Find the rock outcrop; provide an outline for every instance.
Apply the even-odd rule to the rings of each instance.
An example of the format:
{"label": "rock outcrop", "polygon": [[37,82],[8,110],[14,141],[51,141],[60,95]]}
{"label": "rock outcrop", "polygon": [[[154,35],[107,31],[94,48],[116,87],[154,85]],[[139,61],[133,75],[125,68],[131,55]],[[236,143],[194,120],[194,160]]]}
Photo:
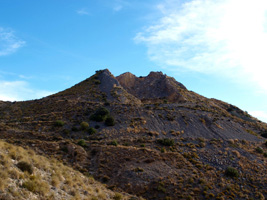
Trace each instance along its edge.
{"label": "rock outcrop", "polygon": [[144,77],[139,77],[139,78],[132,74],[128,72],[116,77],[119,82],[123,87],[125,89],[131,94],[138,98],[144,102],[155,102],[161,100],[166,100],[169,102],[182,102],[186,101],[182,93],[183,90],[186,90],[186,87],[172,78],[165,75],[161,72],[151,72],[148,76]]}

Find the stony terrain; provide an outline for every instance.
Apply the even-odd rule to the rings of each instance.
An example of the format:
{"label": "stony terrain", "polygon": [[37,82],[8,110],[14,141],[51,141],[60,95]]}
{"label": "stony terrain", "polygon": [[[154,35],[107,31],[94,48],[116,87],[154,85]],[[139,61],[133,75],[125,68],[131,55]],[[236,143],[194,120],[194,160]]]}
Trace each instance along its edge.
{"label": "stony terrain", "polygon": [[20,102],[0,102],[0,137],[10,143],[29,148],[38,154],[48,157],[54,157],[60,162],[79,171],[84,174],[89,174],[115,192],[124,192],[148,199],[265,199],[267,195],[267,144],[263,136],[267,135],[267,124],[262,122],[236,107],[218,100],[206,98],[189,90],[173,78],[158,72],[151,72],[147,77],[137,77],[130,73],[125,73],[115,78],[108,70],[99,70],[96,74],[80,83],[66,90],[39,100]]}

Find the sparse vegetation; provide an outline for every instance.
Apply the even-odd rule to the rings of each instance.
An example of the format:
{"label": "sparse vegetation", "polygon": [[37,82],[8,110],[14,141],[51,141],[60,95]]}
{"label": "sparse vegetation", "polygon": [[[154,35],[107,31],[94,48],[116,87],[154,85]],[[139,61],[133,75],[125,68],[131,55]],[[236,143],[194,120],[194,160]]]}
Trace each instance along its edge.
{"label": "sparse vegetation", "polygon": [[165,138],[164,139],[160,139],[156,140],[159,141],[157,142],[165,146],[171,146],[175,145],[175,143],[173,139]]}
{"label": "sparse vegetation", "polygon": [[89,124],[86,122],[82,122],[80,125],[82,130],[88,130],[89,128]]}
{"label": "sparse vegetation", "polygon": [[261,147],[257,147],[255,150],[257,151],[255,152],[262,154],[264,152],[262,148]]}
{"label": "sparse vegetation", "polygon": [[84,139],[80,139],[82,140],[79,140],[77,144],[83,147],[86,147],[87,145]]}
{"label": "sparse vegetation", "polygon": [[235,177],[239,177],[239,173],[238,173],[237,169],[236,169],[232,167],[227,167],[225,171],[225,174],[226,176],[234,178]]}
{"label": "sparse vegetation", "polygon": [[95,134],[97,131],[95,128],[90,127],[88,130],[88,133],[91,135]]}
{"label": "sparse vegetation", "polygon": [[112,198],[115,200],[122,200],[123,197],[122,196],[120,193],[115,193],[114,197]]}
{"label": "sparse vegetation", "polygon": [[[119,193],[115,193],[107,189],[95,180],[80,173],[54,159],[48,159],[44,157],[36,155],[32,150],[28,150],[0,141],[0,155],[1,159],[0,164],[0,176],[1,174],[0,187],[1,191],[0,198],[3,199],[57,199],[72,199],[79,196],[79,199],[114,199],[113,197],[124,199],[128,199]],[[16,164],[10,159],[13,159],[10,157],[21,160]],[[16,152],[16,156],[12,157],[14,152]],[[57,187],[56,191],[52,187]]]}
{"label": "sparse vegetation", "polygon": [[100,80],[96,80],[93,82],[97,85],[101,84],[101,81]]}
{"label": "sparse vegetation", "polygon": [[132,171],[137,172],[144,172],[144,169],[139,167],[136,168]]}
{"label": "sparse vegetation", "polygon": [[106,108],[102,107],[98,109],[90,118],[91,120],[99,122],[105,121],[109,114],[109,112]]}
{"label": "sparse vegetation", "polygon": [[114,140],[110,142],[110,145],[117,146],[118,144],[119,143],[115,140]]}
{"label": "sparse vegetation", "polygon": [[34,173],[33,172],[33,166],[27,162],[23,161],[19,161],[21,162],[18,162],[17,166],[20,170],[24,172],[28,172],[30,174]]}
{"label": "sparse vegetation", "polygon": [[110,126],[114,126],[115,125],[115,121],[113,117],[112,116],[108,116],[105,121],[105,125]]}
{"label": "sparse vegetation", "polygon": [[[96,199],[111,199],[118,198],[115,193],[96,183],[94,179],[103,181],[107,187],[115,191],[123,191],[139,196],[130,198],[135,200],[145,198],[149,200],[156,199],[260,199],[267,198],[265,189],[267,185],[266,168],[267,144],[260,135],[266,132],[267,125],[258,121],[236,107],[215,99],[209,99],[187,90],[165,75],[158,74],[154,77],[162,77],[162,79],[153,78],[153,74],[140,80],[132,75],[135,85],[146,81],[146,87],[135,87],[114,86],[115,81],[113,76],[105,78],[110,73],[106,72],[104,77],[99,70],[96,75],[67,90],[40,100],[21,102],[0,102],[0,127],[1,137],[7,141],[22,146],[15,148],[0,142],[0,199]],[[21,161],[32,165],[33,169],[32,173],[22,170],[17,166]],[[48,158],[37,156],[34,151],[42,153]],[[124,194],[121,199],[127,199],[129,194]],[[96,80],[101,81],[101,85],[97,86]],[[56,119],[62,122],[55,126]],[[78,169],[82,174],[70,168]],[[126,84],[131,83],[125,79]]]}
{"label": "sparse vegetation", "polygon": [[56,127],[60,127],[64,126],[65,122],[61,120],[56,120],[54,123],[55,128]]}

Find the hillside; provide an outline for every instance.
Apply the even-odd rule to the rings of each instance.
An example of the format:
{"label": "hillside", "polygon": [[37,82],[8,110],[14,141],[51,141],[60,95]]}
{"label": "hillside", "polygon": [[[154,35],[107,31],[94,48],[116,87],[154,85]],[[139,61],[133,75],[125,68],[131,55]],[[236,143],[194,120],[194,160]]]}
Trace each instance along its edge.
{"label": "hillside", "polygon": [[125,73],[117,77],[113,76],[108,69],[98,71],[91,77],[62,92],[37,100],[21,102],[0,102],[0,137],[10,143],[30,148],[38,154],[48,157],[53,157],[65,164],[85,174],[89,174],[99,181],[106,184],[112,191],[129,193],[147,199],[266,199],[267,177],[266,173],[267,163],[267,148],[264,137],[267,131],[267,124],[262,122],[233,105],[228,104],[219,100],[206,98],[187,89],[183,84],[160,72],[151,72],[147,77],[137,77],[130,73]]}
{"label": "hillside", "polygon": [[27,199],[86,199],[90,200],[93,199],[131,199],[130,195],[126,196],[109,190],[90,176],[86,176],[77,171],[76,171],[71,168],[64,165],[55,159],[48,159],[42,156],[36,155],[34,151],[29,149],[25,149],[2,141],[0,141],[0,158],[1,156],[0,171],[1,176],[0,185],[0,191],[1,189],[0,199],[14,199],[18,200]]}

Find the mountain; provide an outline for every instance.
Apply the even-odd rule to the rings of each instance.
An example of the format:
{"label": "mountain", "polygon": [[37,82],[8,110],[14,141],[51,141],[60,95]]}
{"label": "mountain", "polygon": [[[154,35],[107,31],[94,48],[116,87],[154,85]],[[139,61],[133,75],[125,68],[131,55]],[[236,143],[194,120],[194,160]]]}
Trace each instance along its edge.
{"label": "mountain", "polygon": [[147,77],[138,77],[128,72],[117,77],[113,76],[108,69],[97,71],[94,75],[70,88],[56,94],[37,100],[18,102],[0,102],[0,137],[9,143],[32,149],[38,154],[49,158],[54,157],[59,161],[85,174],[89,174],[115,192],[123,192],[139,196],[130,198],[161,199],[263,199],[267,197],[266,189],[267,185],[266,167],[267,161],[267,144],[264,137],[267,131],[267,124],[262,122],[235,106],[216,99],[209,99],[189,90],[181,83],[161,72],[151,72]]}

